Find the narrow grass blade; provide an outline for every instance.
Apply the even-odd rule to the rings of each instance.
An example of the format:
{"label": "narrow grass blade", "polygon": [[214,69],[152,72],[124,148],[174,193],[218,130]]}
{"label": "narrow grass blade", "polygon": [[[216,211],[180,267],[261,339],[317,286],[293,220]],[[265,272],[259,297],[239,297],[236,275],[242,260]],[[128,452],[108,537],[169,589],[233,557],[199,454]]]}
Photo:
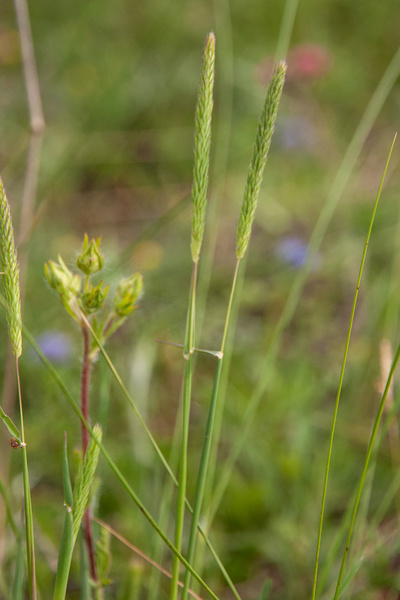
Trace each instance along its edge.
{"label": "narrow grass blade", "polygon": [[367,251],[370,239],[374,221],[384,182],[396,138],[395,136],[388,156],[373,210],[363,252],[356,287],[350,319],[344,353],[335,405],[327,458],[322,496],[315,562],[313,586],[312,591],[312,600],[315,600],[317,582],[319,558],[321,544],[323,523],[326,499],[328,482],[331,458],[338,411],[349,347],[360,285],[366,258]]}
{"label": "narrow grass blade", "polygon": [[[195,307],[197,272],[197,263],[194,261],[190,290],[186,331],[185,348],[184,354],[187,361],[184,375],[182,401],[182,419],[180,449],[179,478],[178,485],[178,494],[176,512],[175,535],[175,546],[180,553],[181,549],[182,539],[184,525],[187,471],[187,455],[189,427],[191,396],[193,365],[193,353],[192,349],[194,344]],[[176,600],[178,595],[178,587],[180,562],[175,555],[173,562],[171,588],[171,600]]]}
{"label": "narrow grass blade", "polygon": [[272,581],[273,580],[269,579],[264,583],[264,586],[260,597],[259,600],[268,600],[272,587]]}
{"label": "narrow grass blade", "polygon": [[19,534],[18,541],[18,546],[16,559],[15,564],[15,568],[14,579],[11,594],[11,600],[23,600],[24,596],[25,573],[24,562],[24,553],[23,536]]}
{"label": "narrow grass blade", "polygon": [[[196,483],[195,496],[193,507],[193,511],[188,545],[187,558],[188,562],[192,564],[194,559],[196,545],[196,541],[205,485],[206,481],[213,427],[215,413],[218,396],[218,389],[223,362],[221,358],[218,362],[217,367],[212,395],[204,437],[199,469]],[[182,593],[181,600],[186,600],[190,585],[191,577],[187,570],[184,580],[184,588]]]}
{"label": "narrow grass blade", "polygon": [[20,410],[21,430],[22,467],[23,477],[25,515],[26,537],[28,576],[30,593],[32,600],[36,600],[37,596],[36,579],[35,551],[34,542],[33,516],[29,477],[26,442],[25,443],[24,423],[22,401],[21,389],[19,372],[18,357],[16,357],[16,366],[19,406]]}
{"label": "narrow grass blade", "polygon": [[53,600],[64,600],[66,593],[73,551],[74,546],[72,506],[73,500],[72,490],[69,472],[67,449],[66,433],[63,452],[63,471],[64,493],[64,502],[66,511],[62,536],[59,552]]}
{"label": "narrow grass blade", "polygon": [[368,447],[362,474],[360,480],[356,498],[353,509],[350,525],[342,560],[335,593],[334,600],[338,599],[340,592],[341,584],[348,554],[356,517],[370,461],[370,460],[382,415],[387,397],[400,356],[400,345],[399,345],[393,362],[391,368],[386,385],[378,410],[371,435]]}
{"label": "narrow grass blade", "polygon": [[15,424],[14,423],[11,418],[6,415],[1,407],[0,408],[0,417],[11,435],[17,439],[20,444],[21,444],[20,435],[19,431]]}
{"label": "narrow grass blade", "polygon": [[81,600],[92,600],[91,588],[90,579],[90,570],[89,563],[86,546],[83,534],[79,535],[80,561],[80,570],[81,592]]}
{"label": "narrow grass blade", "polygon": [[265,392],[271,376],[273,366],[281,346],[282,336],[292,319],[302,293],[306,280],[314,262],[326,231],[361,151],[364,143],[380,111],[400,73],[400,46],[377,87],[360,121],[337,172],[326,200],[310,239],[309,252],[307,259],[297,276],[290,291],[287,301],[281,316],[275,328],[270,346],[266,354],[260,373],[259,380],[252,393],[242,422],[240,430],[227,459],[215,490],[210,514],[211,522],[214,517],[224,495],[237,459],[249,434],[256,412]]}
{"label": "narrow grass blade", "polygon": [[8,491],[2,479],[0,477],[0,492],[3,498],[6,510],[7,517],[12,528],[15,536],[19,538],[19,530],[16,524],[12,511],[11,504],[9,496]]}

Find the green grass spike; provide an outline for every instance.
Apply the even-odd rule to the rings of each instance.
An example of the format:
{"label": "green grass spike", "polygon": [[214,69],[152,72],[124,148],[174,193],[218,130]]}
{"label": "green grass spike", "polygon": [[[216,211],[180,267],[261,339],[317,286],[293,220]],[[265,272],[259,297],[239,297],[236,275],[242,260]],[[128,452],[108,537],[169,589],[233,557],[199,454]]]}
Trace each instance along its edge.
{"label": "green grass spike", "polygon": [[21,309],[19,279],[19,267],[17,259],[17,253],[14,241],[14,235],[10,208],[2,181],[0,177],[0,265],[2,273],[4,294],[7,302],[7,318],[8,330],[13,352],[17,358],[22,354],[21,315]]}
{"label": "green grass spike", "polygon": [[99,457],[100,449],[95,439],[101,443],[102,435],[102,431],[100,425],[96,424],[93,429],[94,437],[90,440],[81,468],[78,473],[73,495],[73,524],[74,544],[75,544],[85,510],[88,502],[90,489],[93,481]]}
{"label": "green grass spike", "polygon": [[287,68],[286,62],[283,60],[276,65],[269,85],[263,110],[261,114],[256,134],[252,158],[250,163],[238,227],[237,232],[237,248],[236,253],[237,259],[241,259],[244,255],[247,249],[255,214],[260,189],[273,133]]}
{"label": "green grass spike", "polygon": [[199,87],[195,116],[194,164],[193,175],[192,198],[193,205],[192,222],[191,251],[193,262],[198,263],[204,233],[206,206],[206,196],[208,184],[208,179],[210,156],[211,134],[211,122],[213,106],[213,98],[215,54],[215,35],[211,32],[207,37],[203,53],[203,62]]}

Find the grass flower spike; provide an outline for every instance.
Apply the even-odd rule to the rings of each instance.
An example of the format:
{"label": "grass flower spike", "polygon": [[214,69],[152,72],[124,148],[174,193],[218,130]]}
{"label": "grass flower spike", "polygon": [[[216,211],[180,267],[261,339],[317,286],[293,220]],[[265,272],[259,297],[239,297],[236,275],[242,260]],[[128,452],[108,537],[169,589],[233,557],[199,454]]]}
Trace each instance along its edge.
{"label": "grass flower spike", "polygon": [[236,253],[237,259],[241,259],[247,250],[256,208],[264,170],[273,133],[287,68],[286,62],[282,60],[275,67],[268,89],[264,107],[260,118],[253,149],[253,153],[249,168],[237,233],[237,248]]}
{"label": "grass flower spike", "polygon": [[78,473],[73,495],[73,539],[75,544],[85,510],[89,500],[89,493],[94,477],[99,457],[100,449],[96,441],[101,442],[102,436],[102,431],[100,425],[96,424],[93,429],[94,436],[89,443],[82,465]]}
{"label": "grass flower spike", "polygon": [[192,195],[193,206],[191,247],[192,259],[194,263],[198,263],[204,233],[206,206],[211,138],[211,122],[213,106],[213,97],[215,54],[215,35],[211,32],[207,37],[203,53],[203,61],[195,115],[195,128],[194,161]]}
{"label": "grass flower spike", "polygon": [[0,177],[0,209],[1,213],[0,220],[0,261],[1,265],[4,293],[8,307],[7,314],[8,331],[14,355],[18,358],[22,352],[21,317],[20,290],[19,285],[19,268],[17,258],[17,252],[15,247],[13,230],[10,209],[2,181]]}

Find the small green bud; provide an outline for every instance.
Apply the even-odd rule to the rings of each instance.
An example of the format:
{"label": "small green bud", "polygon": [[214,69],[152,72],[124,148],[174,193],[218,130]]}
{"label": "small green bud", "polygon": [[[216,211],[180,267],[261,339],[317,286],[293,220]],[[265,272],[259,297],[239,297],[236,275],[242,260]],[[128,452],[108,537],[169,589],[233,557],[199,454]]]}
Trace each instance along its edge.
{"label": "small green bud", "polygon": [[81,271],[87,275],[90,275],[102,269],[104,262],[104,257],[100,250],[100,246],[101,240],[99,236],[96,241],[93,239],[89,242],[87,234],[85,234],[81,250],[77,258],[77,266]]}
{"label": "small green bud", "polygon": [[81,291],[81,278],[77,275],[72,273],[72,272],[65,264],[60,255],[58,258],[60,264],[58,264],[51,260],[44,265],[45,273],[47,279],[51,287],[57,290],[60,295],[64,297],[64,299],[68,301],[72,296],[76,296]]}
{"label": "small green bud", "polygon": [[117,290],[113,303],[113,309],[119,317],[126,317],[136,308],[135,303],[142,293],[143,287],[143,279],[141,274],[138,272],[128,278],[121,278],[120,282],[118,283]]}
{"label": "small green bud", "polygon": [[100,309],[104,304],[105,299],[109,289],[109,285],[102,289],[103,282],[99,282],[98,286],[93,286],[92,284],[88,284],[85,289],[81,297],[82,305],[83,308],[86,313],[92,313]]}

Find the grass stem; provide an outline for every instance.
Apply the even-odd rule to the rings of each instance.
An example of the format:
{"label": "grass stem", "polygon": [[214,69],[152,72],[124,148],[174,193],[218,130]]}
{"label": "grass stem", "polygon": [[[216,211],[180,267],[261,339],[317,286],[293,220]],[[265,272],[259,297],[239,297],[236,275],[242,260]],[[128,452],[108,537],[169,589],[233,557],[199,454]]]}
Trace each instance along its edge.
{"label": "grass stem", "polygon": [[[187,458],[189,427],[191,395],[193,368],[194,323],[197,274],[197,262],[193,262],[193,269],[190,289],[189,304],[187,320],[184,355],[187,361],[185,371],[183,387],[183,400],[181,437],[180,450],[180,459],[178,489],[178,496],[176,514],[175,537],[175,546],[180,553],[181,549],[184,522],[187,476]],[[176,600],[178,595],[179,568],[180,564],[179,560],[175,555],[173,563],[171,586],[171,600]]]}
{"label": "grass stem", "polygon": [[[207,476],[215,416],[218,399],[219,386],[223,364],[223,355],[225,347],[230,320],[232,305],[235,292],[240,259],[237,259],[235,269],[230,296],[224,328],[221,346],[220,355],[217,366],[207,420],[206,428],[204,436],[199,468],[196,484],[195,494],[188,546],[187,557],[188,562],[192,564],[194,558],[196,546],[197,533],[203,499]],[[184,581],[184,588],[181,596],[181,600],[187,600],[188,591],[190,586],[191,576],[190,572],[186,570]]]}
{"label": "grass stem", "polygon": [[25,437],[23,412],[18,357],[16,357],[16,368],[19,404],[21,427],[21,446],[23,461],[23,483],[24,493],[25,515],[26,539],[27,553],[28,576],[30,595],[32,600],[36,600],[37,596],[36,581],[35,553],[34,542],[33,516],[29,477],[26,442]]}
{"label": "grass stem", "polygon": [[388,394],[390,389],[395,371],[400,358],[400,345],[399,345],[395,355],[381,400],[375,420],[368,447],[362,473],[359,484],[351,518],[350,525],[342,560],[336,587],[334,598],[333,600],[337,600],[339,598],[343,576],[355,522],[356,517],[369,465],[375,441]]}
{"label": "grass stem", "polygon": [[396,135],[393,140],[383,174],[373,210],[365,243],[359,271],[353,303],[352,308],[347,336],[338,387],[328,450],[322,497],[319,523],[313,583],[311,600],[315,600],[317,582],[319,559],[324,515],[329,474],[332,451],[338,411],[348,353],[356,308],[361,280],[366,258],[368,247],[373,225],[385,178],[396,138]]}

